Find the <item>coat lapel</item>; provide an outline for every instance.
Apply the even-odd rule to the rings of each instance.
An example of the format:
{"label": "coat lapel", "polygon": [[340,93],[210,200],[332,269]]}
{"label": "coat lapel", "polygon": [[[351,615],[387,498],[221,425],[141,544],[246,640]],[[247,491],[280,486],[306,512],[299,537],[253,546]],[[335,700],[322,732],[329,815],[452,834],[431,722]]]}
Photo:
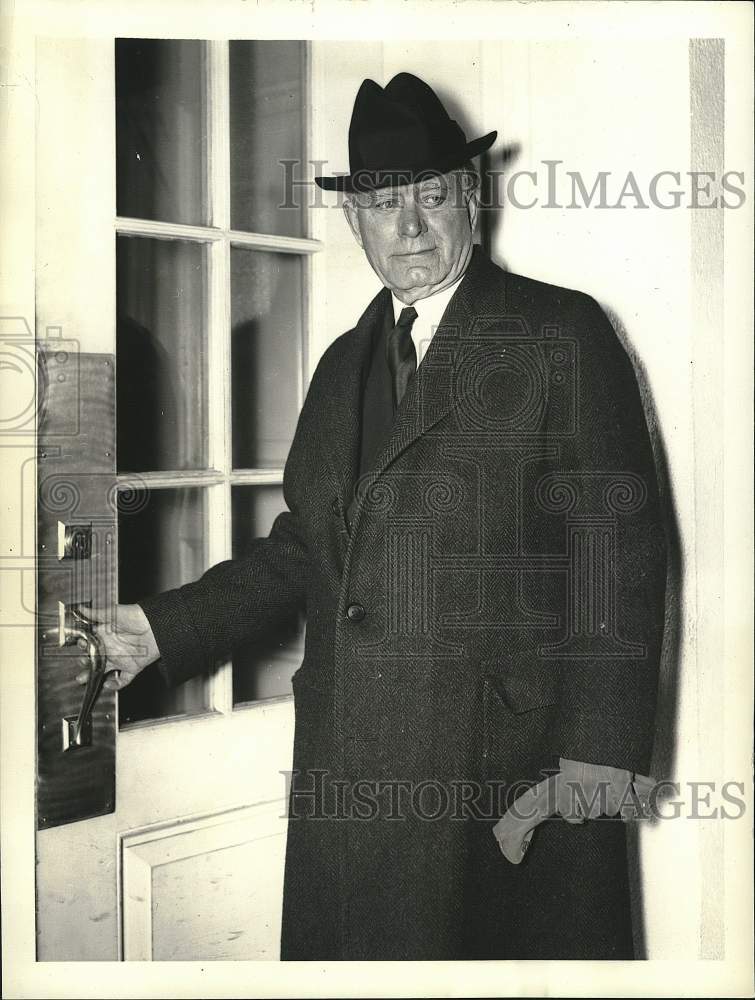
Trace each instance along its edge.
{"label": "coat lapel", "polygon": [[[379,476],[408,447],[454,409],[472,389],[461,368],[470,350],[475,348],[475,334],[485,328],[485,320],[497,312],[500,317],[501,281],[504,273],[491,262],[479,247],[475,247],[470,264],[456,292],[449,302],[436,332],[399,408],[391,434],[375,464],[371,478]],[[498,308],[492,306],[497,296]]]}
{"label": "coat lapel", "polygon": [[[450,301],[422,362],[403,399],[390,435],[369,476],[372,483],[414,442],[451,411],[468,393],[461,367],[468,350],[476,348],[475,333],[485,329],[486,321],[500,316],[501,302],[505,295],[505,273],[493,264],[479,247],[475,247],[471,262],[456,292]],[[357,484],[364,384],[370,362],[373,339],[391,303],[389,289],[383,288],[372,301],[353,330],[345,337],[327,389],[327,427],[334,429],[323,450],[335,481],[343,511],[349,508]]]}
{"label": "coat lapel", "polygon": [[324,451],[338,488],[338,495],[344,510],[348,508],[358,475],[363,391],[371,356],[373,337],[384,321],[385,310],[390,307],[390,292],[384,287],[369,305],[353,330],[344,338],[343,347],[333,371],[326,401],[327,417],[325,426],[333,428],[333,433],[324,444]]}

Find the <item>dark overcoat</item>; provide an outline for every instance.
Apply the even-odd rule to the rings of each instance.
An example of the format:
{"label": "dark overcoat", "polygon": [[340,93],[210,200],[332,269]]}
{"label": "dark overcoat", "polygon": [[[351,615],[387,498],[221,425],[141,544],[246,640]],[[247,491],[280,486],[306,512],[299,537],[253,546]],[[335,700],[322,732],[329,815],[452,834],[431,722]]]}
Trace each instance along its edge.
{"label": "dark overcoat", "polygon": [[[490,830],[522,783],[539,781],[560,756],[647,773],[651,750],[665,589],[665,544],[652,451],[633,368],[602,310],[589,296],[504,272],[477,249],[397,414],[390,436],[371,474],[357,483],[362,391],[373,338],[391,301],[387,289],[376,296],[354,329],[333,342],[316,367],[283,477],[287,510],[244,559],[219,564],[194,583],[143,602],[161,651],[163,673],[174,684],[304,609],[307,620],[305,659],[294,677],[296,725],[285,882],[281,957],[291,959],[630,958],[632,946],[624,823],[603,819],[575,827],[558,818],[541,825],[523,862],[515,867],[502,857]],[[358,499],[350,526],[345,516],[357,486]]]}

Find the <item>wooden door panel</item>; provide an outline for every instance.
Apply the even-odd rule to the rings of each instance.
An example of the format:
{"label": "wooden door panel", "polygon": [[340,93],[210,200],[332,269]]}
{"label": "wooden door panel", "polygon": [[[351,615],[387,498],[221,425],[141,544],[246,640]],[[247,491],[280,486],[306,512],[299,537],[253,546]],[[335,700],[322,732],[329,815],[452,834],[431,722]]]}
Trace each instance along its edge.
{"label": "wooden door panel", "polygon": [[130,960],[278,960],[279,950],[285,833],[285,799],[121,834],[123,959]]}

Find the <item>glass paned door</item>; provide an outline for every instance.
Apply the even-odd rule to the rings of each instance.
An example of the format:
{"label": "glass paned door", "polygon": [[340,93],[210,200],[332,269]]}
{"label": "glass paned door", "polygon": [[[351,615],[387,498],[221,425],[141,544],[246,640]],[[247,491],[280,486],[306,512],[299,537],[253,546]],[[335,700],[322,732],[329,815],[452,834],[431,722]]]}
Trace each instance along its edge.
{"label": "glass paned door", "polygon": [[119,216],[201,225],[209,223],[207,126],[206,46],[204,42],[155,39],[119,39],[116,43],[116,100],[117,212]]}
{"label": "glass paned door", "polygon": [[141,472],[204,469],[208,467],[208,250],[202,243],[118,235],[116,249],[117,285],[117,355],[118,469],[123,472]]}
{"label": "glass paned door", "polygon": [[[281,489],[283,467],[302,402],[310,260],[321,245],[309,237],[306,206],[293,206],[285,188],[294,162],[297,177],[307,148],[307,55],[305,43],[286,41],[218,42],[118,39],[116,43],[117,253],[117,407],[119,480],[122,497],[119,513],[119,601],[132,602],[194,579],[215,562],[240,554],[250,539],[266,533],[284,506]],[[303,624],[295,622],[263,643],[238,651],[233,660],[171,692],[151,670],[120,694],[120,725],[212,711],[229,712],[235,706],[290,693],[290,678],[301,659]]]}
{"label": "glass paned door", "polygon": [[236,469],[266,468],[275,469],[283,466],[294,433],[301,395],[303,360],[302,302],[304,288],[302,258],[291,254],[272,253],[233,246],[231,254],[232,348],[232,416],[233,464]]}
{"label": "glass paned door", "polygon": [[[207,489],[189,487],[148,490],[121,491],[119,498],[119,600],[129,604],[149,594],[174,587],[201,574],[207,564],[206,526],[207,522]],[[157,670],[151,669],[142,672],[120,696],[119,715],[121,724],[159,717],[168,709],[172,715],[192,713],[206,706],[205,678],[194,678],[173,692],[171,703],[166,702],[164,684]]]}
{"label": "glass paned door", "polygon": [[232,154],[231,165],[231,223],[232,229],[288,236],[306,236],[307,216],[304,205],[294,206],[291,198],[282,198],[281,182],[286,169],[300,168],[305,151],[305,117],[304,44],[299,41],[232,41],[230,45],[230,133]]}

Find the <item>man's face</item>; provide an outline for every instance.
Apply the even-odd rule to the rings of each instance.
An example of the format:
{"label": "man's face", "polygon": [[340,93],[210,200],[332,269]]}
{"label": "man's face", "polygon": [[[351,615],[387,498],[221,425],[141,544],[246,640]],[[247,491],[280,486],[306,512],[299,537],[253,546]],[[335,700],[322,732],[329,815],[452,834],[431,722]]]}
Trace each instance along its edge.
{"label": "man's face", "polygon": [[472,239],[477,215],[478,199],[470,177],[458,171],[405,185],[352,196],[344,205],[347,219],[354,235],[383,284],[392,290],[400,301],[410,304],[450,285],[462,274],[472,253]]}

